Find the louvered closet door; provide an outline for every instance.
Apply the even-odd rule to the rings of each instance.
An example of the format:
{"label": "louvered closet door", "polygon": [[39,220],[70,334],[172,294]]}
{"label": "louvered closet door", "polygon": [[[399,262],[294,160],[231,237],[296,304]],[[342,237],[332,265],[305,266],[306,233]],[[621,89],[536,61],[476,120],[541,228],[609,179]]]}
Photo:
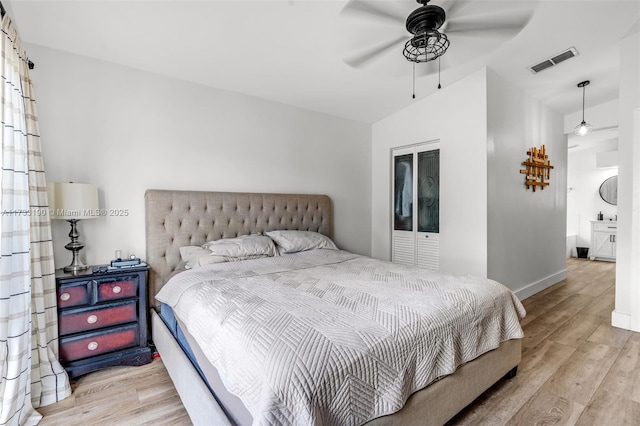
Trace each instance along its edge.
{"label": "louvered closet door", "polygon": [[396,149],[392,153],[392,175],[393,179],[392,190],[393,209],[392,240],[392,262],[418,266],[433,269],[439,269],[439,202],[440,180],[439,143],[427,143],[420,145]]}
{"label": "louvered closet door", "polygon": [[414,265],[416,253],[415,243],[414,220],[414,197],[415,193],[414,188],[415,184],[414,173],[414,149],[402,149],[394,152],[392,164],[393,188],[393,204],[392,261],[398,263],[410,265]]}
{"label": "louvered closet door", "polygon": [[430,150],[418,152],[417,157],[417,232],[416,237],[417,257],[416,262],[417,266],[439,270],[439,226],[440,172],[439,149]]}

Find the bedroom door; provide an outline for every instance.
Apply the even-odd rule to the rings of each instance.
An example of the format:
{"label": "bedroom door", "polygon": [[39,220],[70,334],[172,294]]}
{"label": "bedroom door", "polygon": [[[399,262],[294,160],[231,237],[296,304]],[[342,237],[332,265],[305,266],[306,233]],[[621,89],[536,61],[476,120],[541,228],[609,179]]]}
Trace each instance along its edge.
{"label": "bedroom door", "polygon": [[392,197],[393,203],[392,210],[392,262],[418,266],[436,270],[439,268],[439,207],[440,175],[440,156],[439,143],[436,141],[409,147],[400,148],[392,150]]}

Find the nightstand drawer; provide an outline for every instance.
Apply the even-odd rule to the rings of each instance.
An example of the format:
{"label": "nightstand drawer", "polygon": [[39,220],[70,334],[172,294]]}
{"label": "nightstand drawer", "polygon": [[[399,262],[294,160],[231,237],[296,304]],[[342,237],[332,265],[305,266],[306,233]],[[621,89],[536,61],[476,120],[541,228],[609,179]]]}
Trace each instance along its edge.
{"label": "nightstand drawer", "polygon": [[57,291],[58,297],[57,301],[59,308],[63,308],[84,305],[90,304],[91,300],[89,287],[90,281],[84,281],[79,283],[75,283],[71,285],[60,286]]}
{"label": "nightstand drawer", "polygon": [[137,296],[137,277],[128,277],[124,279],[110,280],[101,280],[97,281],[97,302],[101,302],[120,299],[135,297]]}
{"label": "nightstand drawer", "polygon": [[77,310],[65,311],[60,314],[59,321],[59,334],[63,335],[90,330],[137,321],[137,301],[127,303],[99,309],[83,310],[79,311]]}
{"label": "nightstand drawer", "polygon": [[124,349],[138,345],[138,324],[107,330],[89,335],[61,339],[60,346],[60,353],[61,359],[67,362],[81,359],[118,350]]}

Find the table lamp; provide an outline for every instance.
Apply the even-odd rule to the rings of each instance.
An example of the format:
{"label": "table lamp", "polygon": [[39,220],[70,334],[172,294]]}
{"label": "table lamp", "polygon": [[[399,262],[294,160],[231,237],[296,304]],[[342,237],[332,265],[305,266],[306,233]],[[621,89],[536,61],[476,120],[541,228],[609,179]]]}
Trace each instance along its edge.
{"label": "table lamp", "polygon": [[65,272],[76,273],[87,269],[90,267],[82,263],[79,258],[78,253],[85,245],[79,241],[79,234],[77,230],[77,222],[82,219],[94,219],[99,217],[99,208],[97,186],[90,184],[68,182],[70,183],[65,183],[48,182],[47,187],[50,216],[51,219],[60,219],[67,220],[71,225],[71,230],[69,234],[71,241],[64,247],[71,251],[73,256],[71,264],[63,268]]}

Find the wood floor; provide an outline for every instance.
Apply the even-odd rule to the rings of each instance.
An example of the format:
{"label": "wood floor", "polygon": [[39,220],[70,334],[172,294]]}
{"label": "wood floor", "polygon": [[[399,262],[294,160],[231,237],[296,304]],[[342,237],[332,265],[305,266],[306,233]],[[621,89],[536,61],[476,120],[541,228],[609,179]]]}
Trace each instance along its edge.
{"label": "wood floor", "polygon": [[192,425],[184,407],[162,362],[159,358],[142,367],[114,367],[88,374],[72,380],[72,396],[58,403],[37,409],[44,416],[39,425],[85,426],[90,425]]}
{"label": "wood floor", "polygon": [[[615,264],[570,258],[567,263],[568,275],[567,279],[523,301],[528,313],[523,321],[524,335],[522,360],[516,378],[499,382],[452,420],[451,425],[640,425],[640,334],[610,327],[610,319],[614,304]],[[60,403],[38,409],[44,416],[41,425],[176,425],[190,425],[189,420],[161,361],[157,359],[147,366],[111,368],[84,376],[72,382],[73,395]]]}

